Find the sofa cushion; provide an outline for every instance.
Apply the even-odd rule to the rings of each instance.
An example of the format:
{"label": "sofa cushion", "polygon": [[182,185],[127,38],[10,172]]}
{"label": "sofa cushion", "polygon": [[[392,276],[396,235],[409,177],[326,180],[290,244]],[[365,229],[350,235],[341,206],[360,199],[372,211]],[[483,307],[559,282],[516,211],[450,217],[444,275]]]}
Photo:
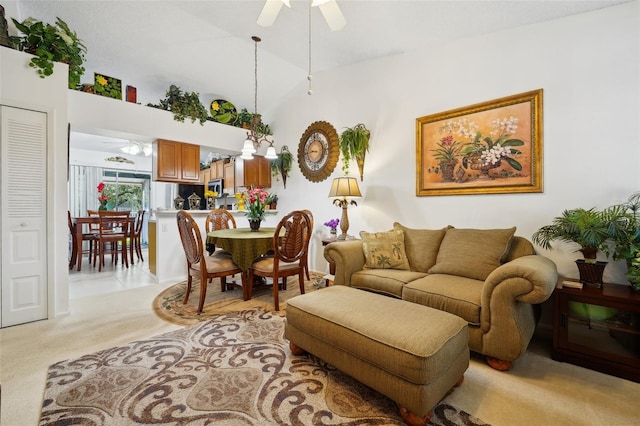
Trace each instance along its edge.
{"label": "sofa cushion", "polygon": [[365,258],[365,268],[374,269],[392,269],[409,270],[410,266],[405,252],[404,233],[402,230],[390,230],[392,231],[370,233],[363,231],[360,232],[360,236],[363,242],[363,251]]}
{"label": "sofa cushion", "polygon": [[455,275],[484,281],[491,272],[501,265],[504,257],[508,254],[510,241],[517,228],[513,227],[506,229],[462,229],[448,228],[438,251],[436,263],[428,272],[432,274],[442,274]]}
{"label": "sofa cushion", "polygon": [[412,281],[426,276],[425,273],[416,272],[405,270],[379,269],[366,269],[357,272],[352,275],[350,285],[352,287],[370,291],[400,298],[402,297],[402,290],[405,284]]}
{"label": "sofa cushion", "polygon": [[435,264],[440,245],[445,235],[447,228],[435,230],[427,229],[412,229],[404,226],[397,222],[393,224],[394,230],[402,230],[404,234],[405,249],[411,270],[425,273]]}
{"label": "sofa cushion", "polygon": [[404,286],[402,296],[403,300],[427,306],[457,315],[472,325],[480,325],[482,283],[477,280],[458,276],[439,274],[432,274],[411,282]]}

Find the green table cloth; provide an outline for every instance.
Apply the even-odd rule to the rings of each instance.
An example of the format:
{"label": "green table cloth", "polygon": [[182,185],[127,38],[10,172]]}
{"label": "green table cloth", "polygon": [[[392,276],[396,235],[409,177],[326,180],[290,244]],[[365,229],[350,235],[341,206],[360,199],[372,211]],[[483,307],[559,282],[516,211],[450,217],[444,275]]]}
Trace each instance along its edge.
{"label": "green table cloth", "polygon": [[253,232],[248,228],[238,228],[218,230],[207,233],[207,244],[213,244],[230,253],[235,264],[244,271],[248,270],[251,265],[260,255],[264,254],[273,249],[273,239],[275,228],[260,228],[257,232]]}

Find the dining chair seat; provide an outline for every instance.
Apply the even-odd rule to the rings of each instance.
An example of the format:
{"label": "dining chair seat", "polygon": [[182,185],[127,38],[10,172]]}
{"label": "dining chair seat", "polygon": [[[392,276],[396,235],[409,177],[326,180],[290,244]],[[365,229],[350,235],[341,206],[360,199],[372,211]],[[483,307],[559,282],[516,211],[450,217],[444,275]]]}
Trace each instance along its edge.
{"label": "dining chair seat", "polygon": [[[266,257],[253,263],[252,268],[256,271],[264,273],[269,273],[273,271],[275,259],[272,257]],[[297,270],[300,266],[300,261],[293,262],[279,262],[279,271]]]}

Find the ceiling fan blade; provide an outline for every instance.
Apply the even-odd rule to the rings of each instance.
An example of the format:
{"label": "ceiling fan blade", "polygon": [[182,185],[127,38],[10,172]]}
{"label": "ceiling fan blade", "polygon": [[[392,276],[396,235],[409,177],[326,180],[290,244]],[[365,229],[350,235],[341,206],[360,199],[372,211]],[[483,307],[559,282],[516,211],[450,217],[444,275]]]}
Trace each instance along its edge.
{"label": "ceiling fan blade", "polygon": [[[266,0],[265,4],[257,20],[257,24],[261,26],[271,26],[274,22],[277,17],[280,10],[283,4],[287,4],[281,0]],[[289,6],[289,4],[286,5]]]}
{"label": "ceiling fan blade", "polygon": [[329,0],[318,5],[328,25],[332,31],[336,31],[341,29],[346,25],[346,21],[338,5],[337,4],[336,0]]}

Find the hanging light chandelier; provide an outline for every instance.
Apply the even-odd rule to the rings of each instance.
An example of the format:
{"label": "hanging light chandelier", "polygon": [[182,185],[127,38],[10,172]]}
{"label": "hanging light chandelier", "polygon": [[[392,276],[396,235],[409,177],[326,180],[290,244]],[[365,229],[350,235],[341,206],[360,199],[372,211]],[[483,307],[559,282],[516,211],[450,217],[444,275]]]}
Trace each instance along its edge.
{"label": "hanging light chandelier", "polygon": [[252,159],[254,154],[264,141],[269,144],[266,153],[265,158],[270,159],[277,159],[277,155],[274,145],[273,147],[274,142],[268,139],[267,135],[258,131],[258,125],[260,121],[260,118],[257,112],[258,73],[257,56],[257,45],[262,39],[256,35],[251,37],[254,42],[254,73],[255,81],[254,104],[254,111],[250,129],[245,140],[240,158],[245,159]]}

